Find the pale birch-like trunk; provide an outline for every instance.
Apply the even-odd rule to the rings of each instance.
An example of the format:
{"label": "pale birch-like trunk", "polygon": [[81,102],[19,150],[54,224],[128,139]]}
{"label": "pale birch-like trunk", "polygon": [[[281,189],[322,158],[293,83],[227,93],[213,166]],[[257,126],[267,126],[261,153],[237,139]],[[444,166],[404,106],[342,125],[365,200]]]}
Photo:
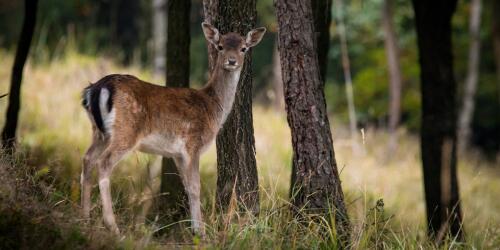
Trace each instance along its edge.
{"label": "pale birch-like trunk", "polygon": [[164,76],[165,72],[166,60],[166,54],[167,24],[167,0],[152,0],[153,16],[152,20],[153,42],[153,73],[155,77],[160,77]]}
{"label": "pale birch-like trunk", "polygon": [[389,154],[397,148],[397,128],[399,124],[401,115],[401,102],[402,80],[402,76],[400,67],[399,50],[396,33],[394,28],[393,17],[392,0],[384,0],[382,7],[382,27],[384,31],[385,41],[385,47],[389,76],[389,121],[388,125],[389,135],[389,139],[388,148]]}
{"label": "pale birch-like trunk", "polygon": [[475,105],[475,95],[477,90],[479,70],[480,48],[480,32],[481,10],[481,0],[472,0],[471,3],[469,24],[470,42],[468,58],[468,72],[464,88],[464,92],[462,104],[462,109],[461,107],[458,128],[458,145],[460,151],[464,151],[470,142],[471,132],[471,126]]}
{"label": "pale birch-like trunk", "polygon": [[274,96],[273,95],[273,100],[274,108],[277,110],[283,110],[283,109],[285,105],[284,101],[283,86],[283,82],[282,78],[280,61],[278,49],[278,44],[277,39],[276,39],[273,51],[272,74],[272,78],[271,78]]}
{"label": "pale birch-like trunk", "polygon": [[346,88],[346,93],[348,105],[349,119],[351,138],[351,143],[352,149],[354,153],[360,153],[360,148],[358,143],[357,128],[357,121],[354,100],[353,89],[353,85],[351,76],[350,63],[348,52],[347,41],[344,21],[343,18],[343,10],[344,12],[342,0],[335,0],[336,10],[337,8],[338,26],[338,33],[340,41],[341,48],[341,52],[342,64],[345,80]]}

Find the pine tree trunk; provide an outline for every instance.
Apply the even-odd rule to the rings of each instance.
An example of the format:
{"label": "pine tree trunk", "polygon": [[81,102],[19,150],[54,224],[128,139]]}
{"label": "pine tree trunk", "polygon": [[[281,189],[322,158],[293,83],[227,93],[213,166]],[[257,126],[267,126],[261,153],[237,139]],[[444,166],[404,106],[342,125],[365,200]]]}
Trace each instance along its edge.
{"label": "pine tree trunk", "polygon": [[323,85],[320,76],[311,6],[311,2],[296,0],[276,0],[275,5],[279,29],[278,36],[287,118],[291,130],[293,151],[292,179],[291,196],[292,203],[297,210],[312,214],[327,215],[331,210],[335,211],[335,226],[341,241],[345,243],[349,240],[350,226],[346,210],[332,143],[332,138],[326,108]]}
{"label": "pine tree trunk", "polygon": [[389,122],[388,126],[390,135],[388,149],[390,155],[397,147],[397,127],[398,127],[401,115],[401,101],[402,79],[399,56],[399,49],[395,30],[394,30],[392,6],[393,2],[392,0],[384,0],[382,8],[382,25],[385,37],[385,48],[389,73]]}
{"label": "pine tree trunk", "polygon": [[[167,80],[166,85],[169,87],[189,87],[189,83],[190,55],[189,51],[190,43],[190,34],[189,30],[190,24],[190,16],[191,2],[183,0],[168,0],[167,27],[167,45],[166,78]],[[176,221],[188,214],[189,209],[187,195],[181,179],[173,160],[168,158],[163,158],[160,190],[162,194],[162,201],[161,210],[168,211],[169,217]]]}
{"label": "pine tree trunk", "polygon": [[[217,152],[217,168],[218,174],[217,178],[216,205],[219,210],[224,211],[228,208],[234,190],[241,209],[257,214],[259,210],[258,178],[256,165],[254,136],[252,112],[252,86],[251,53],[247,53],[238,85],[233,109],[219,133],[216,140]],[[230,32],[237,32],[244,36],[256,25],[256,0],[204,0],[205,20],[211,23],[223,34]],[[209,70],[212,71],[218,54],[214,47],[209,45]]]}
{"label": "pine tree trunk", "polygon": [[480,35],[481,11],[481,0],[471,0],[471,9],[469,26],[470,40],[468,60],[468,71],[464,90],[464,94],[462,102],[462,106],[459,118],[458,129],[458,140],[459,152],[464,152],[470,143],[471,133],[471,126],[475,105],[475,96],[478,83],[480,51],[480,42],[481,44]]}
{"label": "pine tree trunk", "polygon": [[323,84],[325,83],[327,74],[329,44],[330,42],[330,30],[331,18],[332,0],[311,0],[314,21],[314,25],[317,42],[318,60],[319,67],[321,80]]}
{"label": "pine tree trunk", "polygon": [[152,0],[152,10],[153,16],[152,20],[153,42],[153,74],[156,76],[163,76],[166,69],[166,54],[167,32],[168,23],[167,18],[167,0]]}
{"label": "pine tree trunk", "polygon": [[11,82],[9,96],[9,102],[6,114],[6,121],[2,133],[2,146],[8,149],[12,150],[16,141],[16,132],[21,101],[21,86],[24,66],[27,59],[36,23],[38,0],[25,0],[25,15],[20,36],[12,70]]}
{"label": "pine tree trunk", "polygon": [[456,131],[457,124],[456,111],[456,83],[454,78],[451,31],[451,20],[456,6],[457,0],[412,0],[415,12],[419,54],[419,60],[421,68],[422,113],[421,136],[421,146],[425,194],[427,213],[428,231],[430,237],[441,243],[448,233],[453,237],[462,238],[462,219],[457,178]]}

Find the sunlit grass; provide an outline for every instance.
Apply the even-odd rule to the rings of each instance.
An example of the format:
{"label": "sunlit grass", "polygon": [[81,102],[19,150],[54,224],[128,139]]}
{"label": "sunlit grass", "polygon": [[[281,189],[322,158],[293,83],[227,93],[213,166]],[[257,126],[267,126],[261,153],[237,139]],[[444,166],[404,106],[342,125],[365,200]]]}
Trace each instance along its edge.
{"label": "sunlit grass", "polygon": [[[351,151],[349,136],[344,124],[340,124],[333,115],[331,121],[335,152],[350,217],[354,227],[353,244],[355,248],[393,248],[416,249],[432,247],[425,237],[425,211],[423,195],[423,187],[418,138],[401,129],[399,145],[395,152],[387,153],[387,136],[384,131],[364,128],[364,137],[359,142],[366,152],[357,154]],[[64,196],[68,207],[77,209],[79,198],[79,182],[81,157],[89,145],[91,132],[89,120],[81,107],[80,93],[83,88],[106,74],[117,73],[134,74],[147,81],[155,81],[151,74],[135,66],[122,68],[105,58],[93,58],[69,51],[66,55],[46,64],[27,65],[23,81],[22,98],[22,108],[18,133],[21,147],[27,155],[27,165],[49,170],[39,174],[52,176],[55,189]],[[211,248],[319,248],[323,246],[319,234],[320,224],[304,225],[293,218],[286,207],[290,183],[292,154],[290,133],[283,110],[278,111],[256,104],[253,108],[256,150],[260,186],[261,214],[257,219],[240,214],[228,224],[214,209],[216,170],[216,157],[214,144],[202,157],[201,163],[202,183],[202,201],[207,225],[208,237],[205,246]],[[182,230],[169,236],[153,236],[156,229],[167,226],[158,223],[146,216],[146,208],[150,206],[158,188],[158,162],[157,157],[134,153],[116,167],[112,180],[114,197],[119,220],[126,237],[121,241],[124,248],[139,248],[160,246],[166,244],[193,243],[188,230],[189,222],[181,222]],[[498,167],[475,154],[460,155],[459,168],[459,179],[467,241],[467,247],[484,248],[496,248],[500,243],[500,175]],[[7,93],[11,67],[0,67],[0,93]],[[93,227],[102,227],[97,196],[98,190],[94,189]],[[3,65],[12,65],[12,55],[0,50]],[[0,110],[3,114],[6,107],[6,100],[0,100]],[[375,205],[383,198],[383,209]]]}

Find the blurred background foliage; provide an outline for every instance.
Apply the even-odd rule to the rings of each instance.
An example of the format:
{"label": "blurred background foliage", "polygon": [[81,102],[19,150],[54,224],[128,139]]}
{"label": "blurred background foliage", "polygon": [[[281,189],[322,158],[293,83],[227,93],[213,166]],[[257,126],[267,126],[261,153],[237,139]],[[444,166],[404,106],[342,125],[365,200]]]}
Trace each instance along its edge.
{"label": "blurred background foliage", "polygon": [[[152,29],[152,0],[45,0],[40,2],[38,21],[30,59],[36,64],[42,64],[63,56],[70,48],[88,56],[106,56],[124,65],[133,64],[145,70],[152,70],[153,52]],[[383,32],[381,28],[381,0],[354,0],[346,2],[344,12],[354,88],[354,97],[359,123],[364,127],[386,128],[388,114],[388,75]],[[485,1],[482,15],[481,36],[480,75],[476,100],[477,107],[473,119],[473,142],[486,156],[495,157],[500,147],[500,92],[495,70],[495,61],[492,44],[492,1]],[[420,109],[419,70],[413,9],[410,1],[396,0],[394,8],[394,19],[400,50],[401,69],[403,73],[402,128],[414,133],[418,132],[420,121]],[[258,24],[268,27],[269,33],[253,54],[254,92],[255,99],[265,105],[270,104],[272,97],[272,59],[277,27],[272,0],[257,0]],[[333,11],[333,19],[330,28],[331,37],[328,55],[328,69],[325,88],[329,111],[341,121],[348,123],[347,104],[344,87],[339,40],[337,33],[337,12]],[[453,36],[455,75],[459,86],[459,97],[461,94],[467,71],[469,35],[468,30],[469,11],[470,5],[469,1],[460,1],[453,19]],[[203,9],[201,0],[193,0],[191,17],[191,85],[195,87],[203,85],[207,77],[206,43],[200,29]],[[12,52],[16,46],[23,15],[23,1],[0,0],[0,48]]]}

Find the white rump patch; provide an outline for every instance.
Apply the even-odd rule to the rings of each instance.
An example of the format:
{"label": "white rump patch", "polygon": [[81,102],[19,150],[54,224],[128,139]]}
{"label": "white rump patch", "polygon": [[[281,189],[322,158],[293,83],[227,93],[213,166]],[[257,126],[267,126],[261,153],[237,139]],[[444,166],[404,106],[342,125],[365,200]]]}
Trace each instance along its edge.
{"label": "white rump patch", "polygon": [[104,88],[102,88],[100,92],[99,101],[99,106],[102,119],[104,128],[106,132],[110,135],[112,134],[112,128],[114,123],[115,117],[115,109],[111,108],[113,109],[110,111],[108,110],[108,106],[107,104],[110,97],[110,93],[108,89]]}

